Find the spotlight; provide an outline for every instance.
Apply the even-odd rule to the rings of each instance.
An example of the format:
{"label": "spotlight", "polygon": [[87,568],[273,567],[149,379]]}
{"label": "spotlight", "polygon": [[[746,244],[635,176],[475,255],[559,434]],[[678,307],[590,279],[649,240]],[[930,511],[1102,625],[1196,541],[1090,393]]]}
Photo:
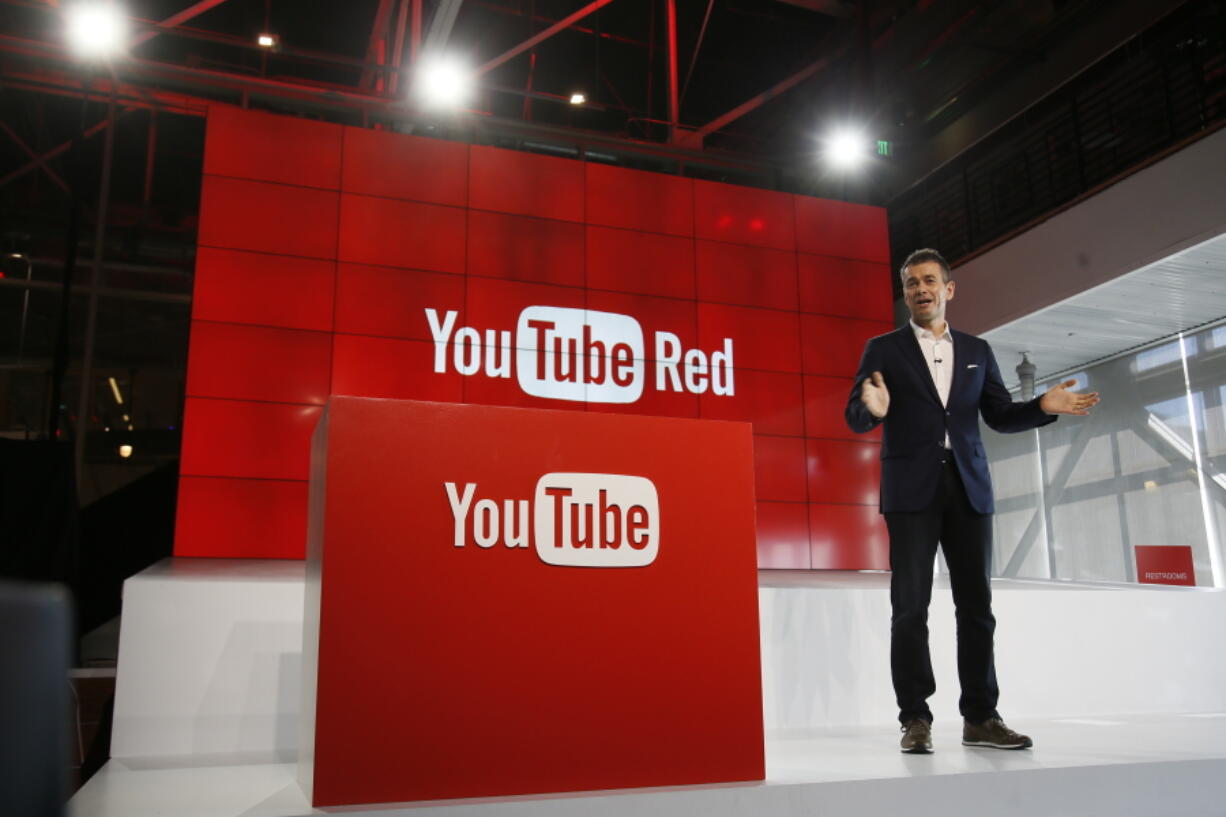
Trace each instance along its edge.
{"label": "spotlight", "polygon": [[133,446],[129,444],[123,444],[118,447],[118,452],[121,458],[129,458],[133,452]]}
{"label": "spotlight", "polygon": [[580,92],[576,92],[571,95],[569,100],[572,105],[582,105],[586,103],[587,100],[586,95]]}
{"label": "spotlight", "polygon": [[82,58],[91,59],[103,59],[123,52],[127,39],[127,20],[115,4],[104,0],[94,0],[90,2],[82,2],[66,9],[66,37],[73,52]]}
{"label": "spotlight", "polygon": [[260,33],[257,38],[257,44],[261,47],[271,49],[275,49],[278,43],[276,36],[268,33]]}
{"label": "spotlight", "polygon": [[844,129],[832,133],[825,141],[825,149],[824,154],[827,161],[836,168],[849,170],[860,164],[867,158],[868,150],[868,143],[862,133],[849,129]]}
{"label": "spotlight", "polygon": [[471,72],[456,59],[440,58],[423,63],[416,76],[415,89],[425,104],[432,107],[449,108],[458,108],[464,106],[470,97],[474,83]]}

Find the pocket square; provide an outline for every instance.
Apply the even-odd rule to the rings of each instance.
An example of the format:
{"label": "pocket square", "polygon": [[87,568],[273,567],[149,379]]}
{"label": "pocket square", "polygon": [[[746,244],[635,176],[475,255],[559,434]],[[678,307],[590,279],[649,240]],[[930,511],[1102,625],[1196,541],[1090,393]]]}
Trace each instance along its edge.
{"label": "pocket square", "polygon": [[979,364],[968,364],[966,368],[970,369],[977,368]]}

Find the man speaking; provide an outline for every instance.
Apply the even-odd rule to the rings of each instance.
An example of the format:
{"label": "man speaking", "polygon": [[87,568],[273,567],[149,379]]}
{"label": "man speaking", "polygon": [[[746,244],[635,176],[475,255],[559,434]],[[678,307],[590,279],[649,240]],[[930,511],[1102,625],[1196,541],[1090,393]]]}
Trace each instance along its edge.
{"label": "man speaking", "polygon": [[927,618],[937,546],[941,545],[948,568],[956,611],[958,672],[961,688],[959,707],[964,720],[963,745],[1010,749],[1032,747],[1032,740],[1007,728],[996,709],[998,696],[993,650],[995,621],[991,608],[992,515],[994,507],[989,471],[979,431],[979,415],[997,432],[1020,432],[1054,422],[1057,414],[1086,415],[1099,396],[1068,391],[1075,381],[1065,381],[1033,401],[1014,403],[1010,397],[987,341],[949,328],[945,308],[956,292],[949,265],[935,249],[914,251],[900,267],[905,299],[911,318],[906,326],[867,342],[844,415],[851,429],[860,434],[883,424],[880,510],[885,517],[890,543],[892,624],[891,629],[891,671],[903,733],[901,748],[906,753],[931,753],[931,711],[926,702],[936,689],[928,646]]}

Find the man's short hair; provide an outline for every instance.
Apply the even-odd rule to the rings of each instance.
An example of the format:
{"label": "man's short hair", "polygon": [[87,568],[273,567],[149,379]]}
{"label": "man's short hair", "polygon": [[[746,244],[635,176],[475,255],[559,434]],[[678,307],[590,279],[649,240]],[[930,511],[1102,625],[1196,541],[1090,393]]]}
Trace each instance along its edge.
{"label": "man's short hair", "polygon": [[917,249],[909,254],[900,267],[900,276],[905,283],[907,269],[912,265],[924,263],[936,263],[942,270],[943,281],[947,283],[952,279],[951,267],[938,250],[930,248]]}

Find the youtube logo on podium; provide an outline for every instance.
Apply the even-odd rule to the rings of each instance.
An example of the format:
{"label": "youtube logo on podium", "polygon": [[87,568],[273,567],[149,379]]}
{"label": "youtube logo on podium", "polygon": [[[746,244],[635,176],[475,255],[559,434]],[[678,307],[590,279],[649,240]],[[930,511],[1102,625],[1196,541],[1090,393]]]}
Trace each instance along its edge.
{"label": "youtube logo on podium", "polygon": [[319,424],[313,442],[306,631],[307,696],[300,777],[316,806],[759,780],[764,773],[754,520],[752,435],[749,424],[726,422],[334,396]]}

